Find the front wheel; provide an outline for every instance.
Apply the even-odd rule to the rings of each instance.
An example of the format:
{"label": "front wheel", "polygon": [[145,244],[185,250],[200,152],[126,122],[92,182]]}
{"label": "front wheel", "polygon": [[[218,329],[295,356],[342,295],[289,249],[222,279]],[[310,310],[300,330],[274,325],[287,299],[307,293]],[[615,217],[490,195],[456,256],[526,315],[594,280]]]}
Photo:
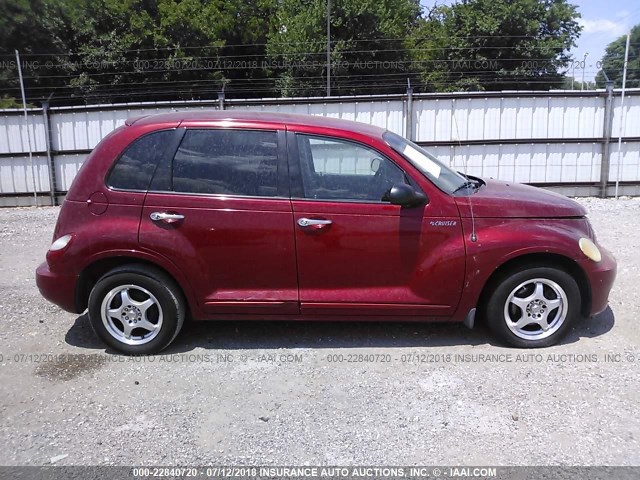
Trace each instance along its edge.
{"label": "front wheel", "polygon": [[142,265],[130,265],[111,270],[98,281],[90,293],[88,309],[90,322],[95,333],[109,346],[121,352],[129,354],[149,354],[156,353],[167,347],[179,333],[185,318],[185,307],[181,292],[173,280],[164,273]]}
{"label": "front wheel", "polygon": [[494,334],[509,345],[522,348],[548,347],[557,343],[580,316],[581,295],[576,280],[565,271],[551,267],[524,268],[513,272],[498,282],[489,299],[486,310],[487,322]]}

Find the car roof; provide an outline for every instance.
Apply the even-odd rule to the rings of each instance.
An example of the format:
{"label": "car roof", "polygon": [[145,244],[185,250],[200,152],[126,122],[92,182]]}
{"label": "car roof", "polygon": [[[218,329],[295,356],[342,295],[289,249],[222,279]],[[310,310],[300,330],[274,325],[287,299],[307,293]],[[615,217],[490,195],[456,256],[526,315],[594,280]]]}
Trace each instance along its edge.
{"label": "car roof", "polygon": [[364,123],[341,119],[320,116],[273,112],[236,111],[231,110],[204,110],[200,111],[192,111],[163,113],[127,119],[126,125],[142,125],[176,123],[180,124],[185,123],[228,122],[232,124],[235,122],[240,123],[254,122],[258,123],[278,125],[315,127],[350,131],[377,137],[381,137],[386,130],[382,128]]}

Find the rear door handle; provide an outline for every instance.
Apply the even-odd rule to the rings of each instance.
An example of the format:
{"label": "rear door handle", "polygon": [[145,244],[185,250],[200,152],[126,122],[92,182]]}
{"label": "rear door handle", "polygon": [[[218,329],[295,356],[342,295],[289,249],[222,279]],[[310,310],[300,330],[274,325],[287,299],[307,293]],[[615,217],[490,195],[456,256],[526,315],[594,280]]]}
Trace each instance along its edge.
{"label": "rear door handle", "polygon": [[319,228],[333,224],[331,220],[313,219],[305,218],[301,218],[296,221],[300,227],[319,227]]}
{"label": "rear door handle", "polygon": [[184,215],[178,214],[174,214],[163,212],[154,212],[150,214],[150,219],[153,221],[167,221],[170,223],[176,222],[185,219]]}

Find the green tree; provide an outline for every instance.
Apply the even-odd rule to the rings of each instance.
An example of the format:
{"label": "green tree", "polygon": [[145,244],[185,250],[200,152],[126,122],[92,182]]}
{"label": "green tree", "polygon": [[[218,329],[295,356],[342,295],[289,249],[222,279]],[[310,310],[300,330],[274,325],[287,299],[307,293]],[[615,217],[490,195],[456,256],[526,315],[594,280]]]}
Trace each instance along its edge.
{"label": "green tree", "polygon": [[85,0],[76,10],[71,23],[64,31],[74,32],[74,36],[64,40],[70,50],[77,53],[74,64],[81,64],[72,82],[84,96],[90,95],[133,100],[155,100],[163,98],[197,99],[217,97],[217,93],[227,84],[241,96],[251,96],[253,91],[247,79],[258,81],[266,75],[258,59],[265,56],[266,39],[276,0],[230,0],[224,1],[192,0]]}
{"label": "green tree", "polygon": [[480,90],[544,90],[561,87],[563,80],[562,69],[566,68],[570,60],[569,49],[574,46],[581,29],[577,21],[580,16],[576,8],[565,0],[463,0],[450,6],[437,6],[424,18],[410,37],[416,66],[422,71],[421,76],[427,91]]}
{"label": "green tree", "polygon": [[[605,71],[610,80],[614,82],[614,87],[621,88],[622,84],[626,42],[627,36],[623,35],[608,45],[601,63],[602,67],[596,76],[596,83],[600,89],[605,86]],[[626,88],[640,88],[640,24],[633,27],[631,31],[630,46],[627,69]]]}
{"label": "green tree", "polygon": [[76,95],[96,101],[143,100],[170,98],[198,98],[220,88],[221,75],[207,60],[217,58],[218,51],[225,42],[221,39],[226,19],[217,3],[200,0],[79,0],[70,9],[66,24],[61,26],[58,39],[70,54],[60,61],[69,77],[68,83]]}
{"label": "green tree", "polygon": [[[267,36],[276,0],[4,0],[0,5],[0,52],[3,60],[12,59],[16,47],[23,55],[23,61],[31,65],[37,60],[41,67],[25,71],[28,96],[38,100],[54,93],[54,101],[65,103],[214,98],[225,84],[242,97],[255,94],[249,79],[258,82],[268,74],[257,60],[265,56]],[[0,87],[13,95],[19,87],[14,67],[0,71]]]}
{"label": "green tree", "polygon": [[[1,0],[0,5],[0,87],[3,105],[15,105],[20,94],[15,65],[11,66],[15,48],[21,51],[28,100],[34,104],[54,93],[54,103],[75,103],[216,98],[220,89],[225,88],[228,96],[249,97],[280,95],[324,95],[326,86],[326,24],[327,0]],[[565,0],[462,0],[450,6],[436,6],[422,18],[419,0],[333,0],[331,11],[331,83],[332,95],[404,92],[407,78],[414,84],[421,79],[426,91],[526,89],[545,89],[562,85],[562,70],[570,59],[568,52],[580,32],[577,10]]]}
{"label": "green tree", "polygon": [[[408,33],[416,24],[420,13],[419,0],[340,0],[332,3],[330,18],[331,30],[331,86],[333,95],[384,93],[405,88],[411,59],[404,43]],[[280,93],[285,96],[300,95],[324,95],[326,86],[327,0],[282,0],[278,5],[274,24],[268,39],[267,52],[270,56],[271,68],[278,78],[276,84]]]}
{"label": "green tree", "polygon": [[26,80],[32,88],[32,96],[38,96],[54,88],[60,82],[49,77],[55,73],[37,53],[41,52],[57,52],[56,45],[52,44],[51,26],[54,20],[63,16],[64,2],[56,2],[45,0],[3,0],[0,4],[0,60],[2,64],[0,71],[0,90],[2,90],[2,99],[1,104],[5,107],[21,104],[21,95],[15,54],[15,50],[20,51],[23,74]]}
{"label": "green tree", "polygon": [[223,9],[231,19],[222,34],[225,41],[224,45],[220,52],[221,67],[229,67],[224,69],[224,78],[229,94],[240,97],[255,97],[273,96],[274,92],[273,87],[272,73],[265,66],[268,36],[273,27],[275,19],[278,0],[228,0],[223,3]]}

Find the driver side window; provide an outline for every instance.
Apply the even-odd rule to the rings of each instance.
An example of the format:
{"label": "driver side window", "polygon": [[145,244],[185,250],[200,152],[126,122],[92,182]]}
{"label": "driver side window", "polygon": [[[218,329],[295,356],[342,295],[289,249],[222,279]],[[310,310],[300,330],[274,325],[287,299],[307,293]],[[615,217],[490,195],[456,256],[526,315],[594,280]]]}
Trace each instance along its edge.
{"label": "driver side window", "polygon": [[404,172],[391,161],[376,151],[360,144],[343,140],[297,134],[297,141],[304,195],[308,199],[366,201],[380,202],[386,201],[385,196],[392,186],[399,183],[406,183]]}

